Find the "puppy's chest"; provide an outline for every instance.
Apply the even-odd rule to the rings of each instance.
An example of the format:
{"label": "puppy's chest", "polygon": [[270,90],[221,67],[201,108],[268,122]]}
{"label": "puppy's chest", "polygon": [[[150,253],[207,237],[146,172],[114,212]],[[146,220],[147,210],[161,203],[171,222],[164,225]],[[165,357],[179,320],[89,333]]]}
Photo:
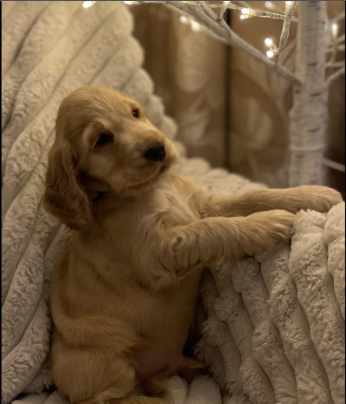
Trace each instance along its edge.
{"label": "puppy's chest", "polygon": [[160,205],[160,209],[163,213],[164,219],[172,225],[185,225],[200,219],[197,211],[191,203],[189,197],[185,195],[182,195],[173,191],[167,191],[163,192],[163,196],[162,201]]}

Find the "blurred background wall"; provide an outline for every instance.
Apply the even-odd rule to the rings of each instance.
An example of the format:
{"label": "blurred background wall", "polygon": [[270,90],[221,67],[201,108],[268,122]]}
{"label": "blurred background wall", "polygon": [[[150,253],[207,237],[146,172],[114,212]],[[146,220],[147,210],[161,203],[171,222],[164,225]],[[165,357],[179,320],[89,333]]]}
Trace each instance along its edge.
{"label": "blurred background wall", "polygon": [[[146,51],[145,66],[155,82],[157,94],[163,98],[168,112],[179,123],[179,137],[187,147],[189,156],[206,158],[214,166],[224,166],[255,181],[262,181],[273,187],[287,187],[289,111],[292,105],[292,88],[288,82],[241,50],[227,47],[221,42],[191,27],[176,13],[163,6],[155,4],[130,6],[135,18],[135,35]],[[327,133],[327,143],[326,158],[345,165],[345,105],[344,76],[331,85],[329,99],[329,127]],[[232,11],[229,18],[232,29],[245,40],[265,53],[264,39],[270,37],[278,44],[282,25],[280,20],[256,18],[241,21],[239,12]],[[294,68],[295,41],[296,25],[292,23],[289,40],[282,56],[284,64],[290,69]],[[326,183],[345,194],[345,173],[326,167]],[[328,17],[332,18],[345,8],[345,1],[327,1]],[[264,2],[249,1],[251,7],[264,9]],[[283,11],[284,1],[271,2]],[[339,24],[339,35],[345,32],[344,21]],[[337,60],[344,60],[344,51],[337,54]]]}

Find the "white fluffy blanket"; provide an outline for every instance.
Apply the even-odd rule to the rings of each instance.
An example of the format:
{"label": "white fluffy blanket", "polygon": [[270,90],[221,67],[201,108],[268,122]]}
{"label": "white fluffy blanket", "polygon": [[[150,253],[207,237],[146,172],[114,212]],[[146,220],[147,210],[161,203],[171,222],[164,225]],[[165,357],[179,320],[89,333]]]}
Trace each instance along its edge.
{"label": "white fluffy blanket", "polygon": [[[171,136],[175,135],[175,125],[164,113],[160,100],[154,96],[152,82],[141,67],[143,55],[138,43],[131,37],[132,19],[122,2],[101,2],[89,9],[82,9],[82,2],[6,1],[2,3],[3,40],[2,81],[2,249],[2,403],[6,404],[23,392],[39,392],[51,383],[49,364],[45,361],[49,350],[50,322],[48,306],[50,272],[67,239],[67,230],[45,213],[41,205],[48,152],[54,137],[54,123],[57,109],[63,97],[72,90],[88,82],[120,89],[141,100],[153,122]],[[256,258],[243,261],[235,268],[220,268],[207,272],[202,286],[201,305],[198,316],[203,335],[196,353],[209,364],[217,383],[210,377],[199,377],[189,386],[177,377],[169,381],[177,404],[243,404],[305,403],[338,404],[344,402],[344,315],[344,242],[344,203],[324,215],[313,212],[300,212],[291,247],[287,244]],[[195,177],[216,193],[230,193],[241,192],[256,185],[223,170],[212,170],[204,160],[181,158],[180,169],[182,174]],[[58,404],[65,402],[57,392],[24,396],[20,402]]]}
{"label": "white fluffy blanket", "polygon": [[[345,402],[345,203],[341,202],[326,214],[310,211],[300,211],[292,241],[278,246],[273,250],[256,257],[244,260],[235,267],[228,265],[205,272],[201,290],[201,305],[197,318],[203,337],[197,348],[197,356],[208,363],[220,387],[225,403],[240,404],[271,404],[275,403],[290,404],[341,404]],[[261,186],[220,170],[207,170],[203,162],[191,161],[180,169],[184,174],[196,176],[199,181],[216,193],[233,194]]]}
{"label": "white fluffy blanket", "polygon": [[153,95],[153,84],[147,73],[142,69],[143,51],[131,35],[132,27],[132,17],[123,2],[101,2],[89,9],[84,9],[81,1],[24,1],[12,2],[4,1],[2,7],[2,170],[2,403],[6,404],[22,391],[38,391],[50,383],[50,374],[44,363],[48,353],[50,333],[50,322],[47,301],[49,294],[49,277],[55,261],[66,241],[67,230],[44,212],[41,202],[43,194],[48,152],[54,139],[54,128],[57,111],[62,99],[74,89],[89,83],[116,88],[136,97],[143,104],[151,121],[173,138],[176,130],[174,122],[164,115],[161,100]]}

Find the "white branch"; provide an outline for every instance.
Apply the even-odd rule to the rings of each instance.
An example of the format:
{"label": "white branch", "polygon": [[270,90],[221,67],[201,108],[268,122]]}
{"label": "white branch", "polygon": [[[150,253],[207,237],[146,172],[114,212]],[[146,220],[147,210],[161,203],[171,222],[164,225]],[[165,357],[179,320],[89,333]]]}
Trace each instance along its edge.
{"label": "white branch", "polygon": [[326,63],[326,68],[335,68],[345,66],[345,61],[337,61],[335,62],[330,62]]}
{"label": "white branch", "polygon": [[[259,17],[276,19],[280,19],[284,20],[285,18],[285,14],[275,13],[259,10],[253,10],[253,14],[255,17]],[[292,15],[291,21],[293,22],[297,22],[297,18],[296,18],[293,16]]]}
{"label": "white branch", "polygon": [[329,85],[334,81],[342,76],[346,75],[345,74],[345,66],[344,66],[338,70],[334,73],[328,77],[327,81],[327,85]]}
{"label": "white branch", "polygon": [[[285,2],[281,1],[277,3],[281,3],[280,4],[284,3],[284,10],[275,3],[277,2],[269,1],[268,3],[271,3],[271,7],[269,7],[265,6],[265,7],[277,12],[284,15],[285,14],[285,10],[286,6]],[[292,22],[298,22],[298,18],[293,16],[292,18]],[[267,2],[265,2],[266,5]]]}
{"label": "white branch", "polygon": [[336,58],[337,53],[337,49],[338,47],[336,43],[333,44],[333,45],[331,58],[329,63],[334,63],[334,62]]}
{"label": "white branch", "polygon": [[293,53],[296,47],[296,39],[294,38],[285,48],[281,54],[280,58],[280,62],[285,68],[288,61],[292,55],[292,51]]}
{"label": "white branch", "polygon": [[275,62],[278,63],[279,57],[281,52],[285,46],[287,42],[287,40],[289,36],[289,31],[291,20],[293,16],[296,5],[296,1],[292,1],[292,4],[286,8],[284,23],[282,28],[282,32],[281,32],[279,45],[278,49],[275,53]]}
{"label": "white branch", "polygon": [[344,41],[345,41],[345,33],[336,38],[336,43],[338,44]]}
{"label": "white branch", "polygon": [[[251,17],[259,17],[264,18],[279,19],[284,20],[285,18],[285,14],[281,13],[275,13],[267,11],[262,10],[254,9],[249,6],[245,7],[245,8],[249,9],[250,13],[246,16]],[[222,17],[227,8],[239,11],[242,11],[244,7],[240,7],[231,3],[224,2],[220,5],[221,4],[210,4],[209,7],[213,9],[216,8],[220,8],[219,17],[221,16]],[[292,22],[297,22],[297,18],[293,17],[292,18]]]}
{"label": "white branch", "polygon": [[331,160],[324,157],[322,161],[324,165],[328,167],[341,172],[345,172],[345,165]]}
{"label": "white branch", "polygon": [[332,23],[336,23],[345,18],[345,10],[342,11],[342,12],[338,14],[335,18],[332,19]]}
{"label": "white branch", "polygon": [[172,8],[182,14],[192,16],[203,23],[208,33],[229,45],[237,47],[243,50],[254,57],[257,60],[268,66],[271,69],[297,86],[301,85],[301,83],[295,75],[281,64],[274,63],[265,56],[258,50],[239,37],[227,24],[224,19],[220,19],[204,1],[190,1],[186,2],[180,1],[174,1],[145,0],[141,1],[135,1],[131,4],[153,3],[158,4],[163,4],[170,8]]}
{"label": "white branch", "polygon": [[242,6],[247,8],[251,8],[249,4],[245,1],[239,1],[239,2]]}
{"label": "white branch", "polygon": [[232,8],[231,7],[227,7],[230,5],[226,2],[223,2],[220,8],[219,15],[218,17],[220,20],[223,19],[223,16],[225,12],[228,8]]}
{"label": "white branch", "polygon": [[[271,7],[267,7],[265,4],[265,7],[266,7],[273,10],[278,12],[283,13],[283,10],[275,3],[277,2],[269,1],[268,3],[271,3]],[[282,2],[279,3],[282,4]],[[266,4],[267,2],[264,3]]]}
{"label": "white branch", "polygon": [[245,51],[251,55],[257,60],[265,64],[272,70],[276,72],[296,85],[300,85],[301,83],[293,73],[280,64],[275,64],[258,50],[239,37],[227,24],[223,19],[219,20],[217,15],[213,11],[205,2],[191,2],[185,3],[181,1],[144,1],[142,2],[164,4],[169,7],[179,11],[181,13],[186,13],[194,17],[205,25],[209,29],[220,39],[232,46],[235,46]]}
{"label": "white branch", "polygon": [[299,20],[296,40],[297,44],[295,58],[295,70],[298,77],[303,83],[301,88],[295,88],[293,106],[290,112],[290,123],[289,127],[290,139],[289,145],[290,149],[289,186],[296,186],[306,184],[323,184],[323,174],[322,159],[325,146],[325,136],[328,119],[328,111],[327,106],[328,90],[325,80],[325,43],[326,1],[300,1]]}
{"label": "white branch", "polygon": [[338,51],[342,52],[340,51],[345,51],[345,45],[343,44],[335,46],[333,46],[333,45],[327,49],[327,53],[333,53],[335,49],[337,51]]}
{"label": "white branch", "polygon": [[343,34],[336,38],[334,37],[332,38],[332,42],[329,49],[327,50],[327,54],[331,53],[332,54],[330,59],[329,64],[333,64],[336,58],[338,51],[340,51],[344,50],[344,44],[340,44],[345,40],[345,34]]}

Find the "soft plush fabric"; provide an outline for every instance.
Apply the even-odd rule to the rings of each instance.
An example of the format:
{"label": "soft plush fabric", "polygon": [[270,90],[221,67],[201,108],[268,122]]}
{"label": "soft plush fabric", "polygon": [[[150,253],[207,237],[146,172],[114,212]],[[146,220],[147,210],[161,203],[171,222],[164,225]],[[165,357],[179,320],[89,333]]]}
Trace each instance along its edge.
{"label": "soft plush fabric", "polygon": [[244,260],[235,267],[226,266],[206,273],[202,289],[202,298],[205,314],[203,328],[203,339],[199,344],[198,357],[209,363],[221,388],[242,402],[261,404],[281,403],[294,404],[316,403],[325,404],[341,404],[345,402],[345,323],[344,319],[345,253],[345,204],[341,203],[332,209],[327,216],[314,212],[300,212],[292,245],[283,244],[259,257]]}
{"label": "soft plush fabric", "polygon": [[[122,2],[100,2],[89,9],[82,9],[82,2],[64,2],[34,1],[14,2],[2,1],[3,39],[2,86],[2,252],[2,403],[7,404],[19,394],[40,392],[51,384],[48,356],[50,335],[49,286],[51,271],[68,238],[67,230],[44,211],[41,202],[43,193],[48,151],[54,138],[54,123],[58,106],[66,94],[83,84],[92,83],[120,89],[141,101],[153,123],[173,138],[176,130],[174,122],[164,115],[162,103],[153,94],[153,83],[141,67],[143,56],[140,46],[131,36],[132,18]],[[345,315],[344,202],[325,215],[314,212],[300,212],[291,247],[288,243],[258,257],[245,260],[235,267],[214,268],[206,272],[201,290],[201,306],[197,313],[197,321],[204,335],[198,346],[197,355],[208,363],[215,377],[197,377],[190,386],[178,377],[171,379],[170,384],[176,404],[244,404],[305,403],[338,404],[344,401],[344,321]],[[260,186],[220,169],[212,169],[205,160],[184,158],[184,146],[177,144],[181,157],[179,170],[183,175],[192,176],[216,193],[231,194]],[[19,401],[35,404],[61,404],[66,402],[58,393],[25,395]]]}
{"label": "soft plush fabric", "polygon": [[[344,310],[345,232],[344,228],[345,204],[341,202],[326,215],[311,211],[300,212],[291,245],[285,243],[257,257],[244,260],[234,267],[227,266],[206,271],[201,288],[201,302],[196,319],[201,329],[203,337],[197,347],[197,356],[208,364],[216,380],[208,377],[197,377],[190,386],[177,376],[169,381],[175,404],[260,404],[264,403],[301,404],[311,403],[330,404],[344,404]],[[194,178],[215,193],[232,194],[263,186],[248,181],[243,178],[220,169],[211,169],[206,161],[199,159],[187,159],[182,155],[179,167],[180,173]],[[36,400],[46,404],[59,404],[66,401],[56,392],[51,395],[27,396],[21,400],[22,404],[36,404]],[[185,148],[177,144],[182,154]]]}
{"label": "soft plush fabric", "polygon": [[[197,321],[203,336],[197,348],[197,357],[209,364],[224,396],[224,402],[233,403],[270,404],[274,403],[293,404],[341,404],[345,401],[345,204],[343,201],[325,214],[312,211],[302,211],[298,213],[294,236],[291,241],[278,246],[274,249],[254,258],[245,259],[235,266],[228,265],[206,271],[201,290],[201,307],[197,314]],[[233,194],[264,186],[249,182],[238,176],[227,173],[223,170],[208,170],[204,161],[184,161],[180,171],[186,175],[191,175],[215,193]]]}
{"label": "soft plush fabric", "polygon": [[119,89],[136,98],[142,103],[151,121],[173,138],[176,130],[174,122],[164,115],[163,107],[160,99],[153,95],[153,84],[147,73],[142,69],[143,52],[139,44],[132,38],[132,18],[126,6],[121,2],[101,2],[89,9],[84,9],[81,1],[36,1],[12,2],[4,1],[2,5],[2,36],[3,40],[2,71],[2,268],[2,403],[6,404],[22,391],[38,391],[51,383],[50,373],[44,362],[48,353],[50,333],[50,321],[47,300],[49,296],[49,279],[54,264],[66,241],[67,234],[66,229],[44,211],[41,201],[43,194],[48,152],[55,137],[54,127],[57,111],[62,99],[72,90],[89,83]]}

